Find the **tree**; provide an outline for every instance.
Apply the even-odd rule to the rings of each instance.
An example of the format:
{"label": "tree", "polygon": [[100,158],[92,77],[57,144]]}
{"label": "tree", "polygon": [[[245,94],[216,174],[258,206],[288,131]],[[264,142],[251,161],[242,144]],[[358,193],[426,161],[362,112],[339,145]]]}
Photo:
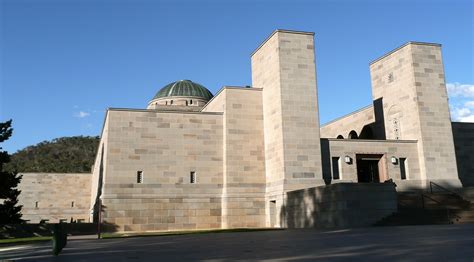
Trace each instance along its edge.
{"label": "tree", "polygon": [[[18,204],[18,197],[21,191],[16,188],[20,182],[22,176],[16,172],[8,171],[4,171],[4,165],[10,161],[10,157],[8,152],[2,150],[2,147],[0,147],[0,224],[9,224],[18,223],[22,222],[21,215],[22,217],[21,210],[22,206]],[[12,134],[13,130],[11,127],[12,120],[4,122],[0,122],[0,143],[1,143],[9,139]]]}
{"label": "tree", "polygon": [[94,163],[99,143],[99,137],[79,136],[73,137],[63,137],[54,139],[51,141],[44,141],[37,144],[29,146],[11,155],[11,161],[6,165],[4,170],[9,171],[16,171],[21,173],[34,172],[61,173],[91,173],[91,167]]}

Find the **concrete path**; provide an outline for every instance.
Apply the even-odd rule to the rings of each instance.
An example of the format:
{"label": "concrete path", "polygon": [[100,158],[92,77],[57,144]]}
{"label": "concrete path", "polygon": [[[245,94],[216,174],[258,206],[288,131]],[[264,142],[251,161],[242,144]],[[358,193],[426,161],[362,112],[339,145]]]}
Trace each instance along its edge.
{"label": "concrete path", "polygon": [[0,247],[0,258],[23,261],[384,261],[474,261],[474,225],[448,225],[443,226],[374,227],[344,230],[322,231],[308,229],[294,230],[227,233],[215,233],[190,235],[92,240],[72,240],[58,257],[51,256],[51,244],[46,242],[33,245],[27,245],[12,247]]}

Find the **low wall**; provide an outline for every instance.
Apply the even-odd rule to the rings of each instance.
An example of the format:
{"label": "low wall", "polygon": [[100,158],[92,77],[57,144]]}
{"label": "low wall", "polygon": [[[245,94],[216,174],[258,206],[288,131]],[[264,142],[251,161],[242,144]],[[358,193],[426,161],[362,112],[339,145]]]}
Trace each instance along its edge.
{"label": "low wall", "polygon": [[[40,236],[52,236],[54,224],[46,223],[39,224],[12,224],[0,225],[0,239],[15,238],[27,237]],[[63,226],[68,235],[91,235],[97,233],[97,224],[91,223],[62,223]],[[113,231],[113,228],[107,225],[102,225],[103,231]]]}
{"label": "low wall", "polygon": [[21,192],[19,196],[19,204],[23,206],[21,211],[23,219],[30,223],[38,223],[42,220],[46,220],[50,223],[55,223],[62,221],[68,223],[71,219],[89,223],[90,209],[91,174],[87,173],[22,173],[23,177],[18,187]]}
{"label": "low wall", "polygon": [[397,211],[397,194],[393,183],[341,183],[331,185],[293,191],[287,193],[286,205],[281,209],[282,217],[286,227],[291,228],[341,228],[369,226],[383,218]]}

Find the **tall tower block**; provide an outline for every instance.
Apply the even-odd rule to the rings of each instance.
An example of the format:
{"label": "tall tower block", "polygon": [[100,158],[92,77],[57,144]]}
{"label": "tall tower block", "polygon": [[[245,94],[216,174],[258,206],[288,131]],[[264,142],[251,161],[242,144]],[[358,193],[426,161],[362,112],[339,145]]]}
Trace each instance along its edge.
{"label": "tall tower block", "polygon": [[455,187],[461,187],[458,177],[452,131],[441,51],[441,45],[431,43],[409,42],[371,63],[370,68],[373,96],[373,100],[382,99],[385,130],[387,139],[417,140],[421,177],[408,179],[415,182],[415,186],[425,186],[431,181]]}
{"label": "tall tower block", "polygon": [[314,43],[314,33],[282,30],[277,30],[252,54],[252,83],[254,87],[263,88],[262,98],[263,102],[265,160],[265,166],[267,189],[267,203],[276,201],[277,212],[286,191],[317,186],[323,184],[321,162],[319,111],[318,113]]}

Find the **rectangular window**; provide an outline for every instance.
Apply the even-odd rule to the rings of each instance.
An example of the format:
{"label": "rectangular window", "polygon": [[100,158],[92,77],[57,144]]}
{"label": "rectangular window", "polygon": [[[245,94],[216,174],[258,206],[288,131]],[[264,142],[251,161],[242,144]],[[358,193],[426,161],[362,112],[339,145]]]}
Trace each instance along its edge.
{"label": "rectangular window", "polygon": [[35,208],[39,208],[38,207],[39,204],[37,200],[35,203]]}
{"label": "rectangular window", "polygon": [[71,203],[71,207],[74,207],[74,203],[75,204],[73,200]]}
{"label": "rectangular window", "polygon": [[195,171],[191,171],[190,174],[190,183],[193,184],[197,182],[197,178],[196,173]]}
{"label": "rectangular window", "polygon": [[340,157],[332,157],[332,177],[335,181],[336,180],[340,179]]}
{"label": "rectangular window", "polygon": [[407,179],[406,168],[406,158],[399,158],[400,169],[401,179],[403,180]]}
{"label": "rectangular window", "polygon": [[137,171],[137,183],[143,183],[143,171]]}

